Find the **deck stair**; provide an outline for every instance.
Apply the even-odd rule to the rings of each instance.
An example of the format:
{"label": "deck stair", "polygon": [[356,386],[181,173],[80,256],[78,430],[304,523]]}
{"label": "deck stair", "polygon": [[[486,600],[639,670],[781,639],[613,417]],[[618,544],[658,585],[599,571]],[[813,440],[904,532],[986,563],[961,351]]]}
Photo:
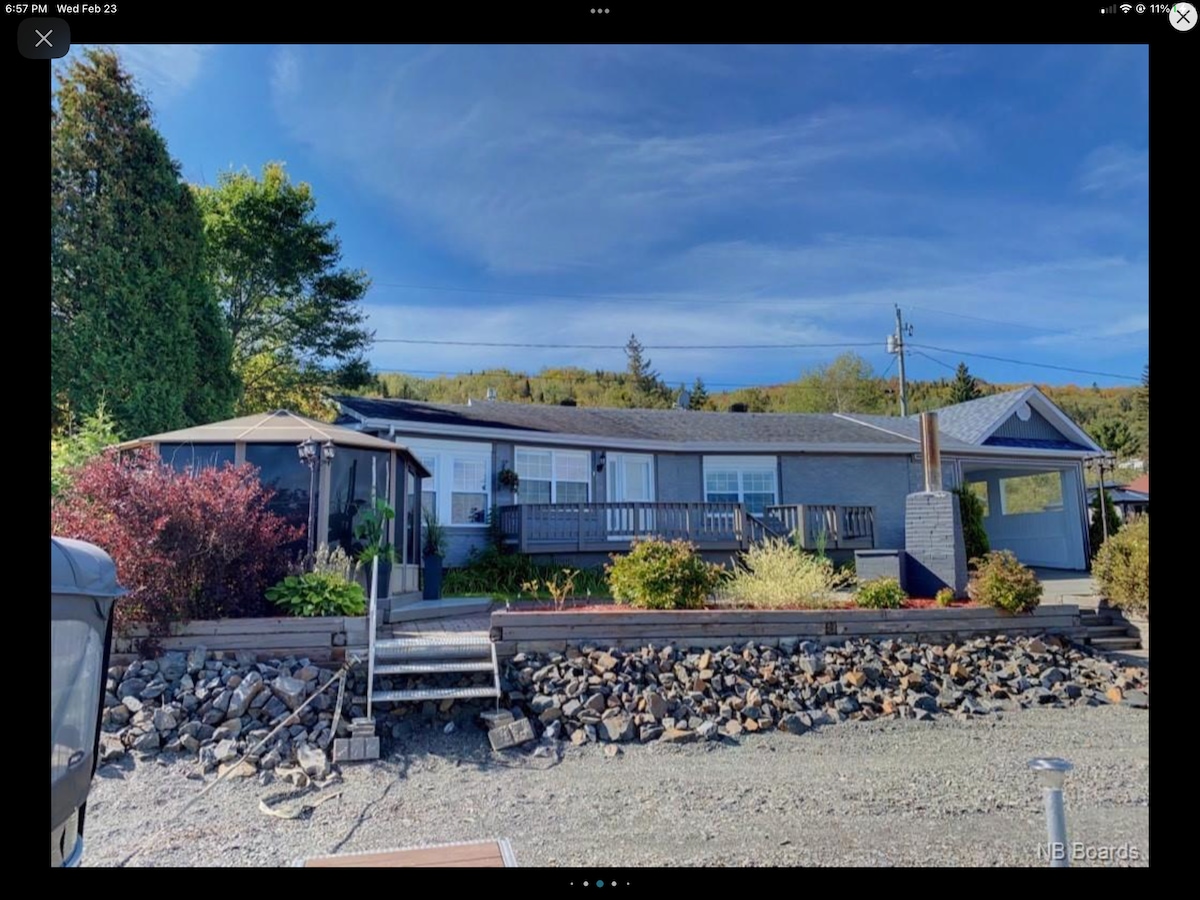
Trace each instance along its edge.
{"label": "deck stair", "polygon": [[1081,623],[1084,630],[1084,643],[1098,650],[1120,651],[1141,649],[1140,639],[1136,631],[1124,619],[1120,612],[1107,608],[1092,609],[1080,609]]}
{"label": "deck stair", "polygon": [[[499,704],[500,690],[499,670],[495,646],[486,633],[465,632],[375,639],[372,648],[369,703],[388,703],[434,701],[465,699],[495,699]],[[463,685],[464,676],[477,683]],[[445,686],[446,681],[459,682]]]}

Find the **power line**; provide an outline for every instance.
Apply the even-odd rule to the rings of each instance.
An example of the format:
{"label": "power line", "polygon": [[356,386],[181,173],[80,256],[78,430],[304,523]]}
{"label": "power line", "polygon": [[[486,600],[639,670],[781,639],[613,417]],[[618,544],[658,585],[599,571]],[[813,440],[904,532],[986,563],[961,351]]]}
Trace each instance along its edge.
{"label": "power line", "polygon": [[1024,330],[1032,330],[1052,334],[1075,336],[1083,336],[1080,332],[1042,327],[1020,322],[1006,321],[968,314],[954,312],[921,306],[909,306],[908,308],[950,317],[1007,327],[1020,328]]}
{"label": "power line", "polygon": [[[527,342],[504,342],[464,341],[400,338],[373,338],[373,343],[384,343],[418,345],[534,349],[625,350],[625,344],[566,344]],[[736,350],[799,349],[874,347],[878,342],[819,342],[807,343],[686,345],[682,344],[644,345],[644,349],[653,351]]]}
{"label": "power line", "polygon": [[[636,295],[616,295],[506,290],[398,283],[394,282],[373,282],[371,288],[379,287],[481,295],[523,297],[556,300],[584,300],[604,302],[650,304],[720,304],[725,305],[738,302],[766,302],[748,298],[737,299],[710,297],[663,297],[653,298]],[[795,298],[784,301],[768,301],[778,305],[810,303],[828,305],[829,300],[818,298]],[[883,301],[853,300],[860,305],[890,305]]]}
{"label": "power line", "polygon": [[956,371],[956,367],[919,350],[912,350],[913,353],[944,367],[952,371]]}
{"label": "power line", "polygon": [[1092,370],[1082,369],[1015,359],[922,344],[913,344],[909,346],[919,347],[937,352],[948,353],[963,356],[990,360],[1009,364],[1053,370],[1133,381],[1140,381],[1140,376],[1134,376],[1123,374]]}

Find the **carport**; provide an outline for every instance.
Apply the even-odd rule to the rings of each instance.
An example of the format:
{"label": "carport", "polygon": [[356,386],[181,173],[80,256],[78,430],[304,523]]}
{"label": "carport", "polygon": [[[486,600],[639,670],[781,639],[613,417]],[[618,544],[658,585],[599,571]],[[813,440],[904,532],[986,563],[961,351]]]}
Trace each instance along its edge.
{"label": "carport", "polygon": [[1058,569],[1084,570],[1088,563],[1087,527],[1081,464],[1078,460],[1065,463],[1034,461],[1023,462],[1007,459],[1000,464],[996,461],[960,461],[963,483],[982,500],[985,512],[984,524],[992,549],[1009,549],[1026,565]]}

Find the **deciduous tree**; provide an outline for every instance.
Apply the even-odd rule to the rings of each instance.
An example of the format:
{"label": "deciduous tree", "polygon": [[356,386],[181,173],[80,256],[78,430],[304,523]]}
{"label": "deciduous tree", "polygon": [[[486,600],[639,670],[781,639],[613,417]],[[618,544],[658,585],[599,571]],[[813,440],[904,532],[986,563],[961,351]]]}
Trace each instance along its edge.
{"label": "deciduous tree", "polygon": [[216,186],[193,188],[203,214],[209,279],[219,300],[233,344],[233,365],[244,386],[238,409],[245,414],[283,404],[306,408],[324,388],[359,388],[370,381],[363,355],[373,339],[361,303],[370,283],[364,272],[343,267],[341,247],[333,222],[317,217],[315,197],[309,184],[292,182],[283,164],[271,163],[256,177],[246,170],[221,173]]}

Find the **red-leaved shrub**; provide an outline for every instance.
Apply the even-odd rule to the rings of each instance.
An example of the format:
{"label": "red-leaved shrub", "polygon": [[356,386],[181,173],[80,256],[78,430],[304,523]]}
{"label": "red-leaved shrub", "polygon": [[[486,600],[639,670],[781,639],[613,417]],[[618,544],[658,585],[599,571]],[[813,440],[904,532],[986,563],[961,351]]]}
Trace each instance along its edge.
{"label": "red-leaved shrub", "polygon": [[148,449],[134,453],[110,451],[87,462],[74,473],[72,482],[51,504],[51,527],[53,536],[81,539],[98,545],[113,558],[120,583],[131,592],[116,604],[116,627],[133,622],[147,622],[155,634],[165,634],[169,623],[197,619],[278,615],[278,610],[265,599],[265,590],[284,576],[288,561],[282,547],[304,535],[302,531],[266,509],[271,492],[260,485],[255,467],[247,465],[177,472]]}

